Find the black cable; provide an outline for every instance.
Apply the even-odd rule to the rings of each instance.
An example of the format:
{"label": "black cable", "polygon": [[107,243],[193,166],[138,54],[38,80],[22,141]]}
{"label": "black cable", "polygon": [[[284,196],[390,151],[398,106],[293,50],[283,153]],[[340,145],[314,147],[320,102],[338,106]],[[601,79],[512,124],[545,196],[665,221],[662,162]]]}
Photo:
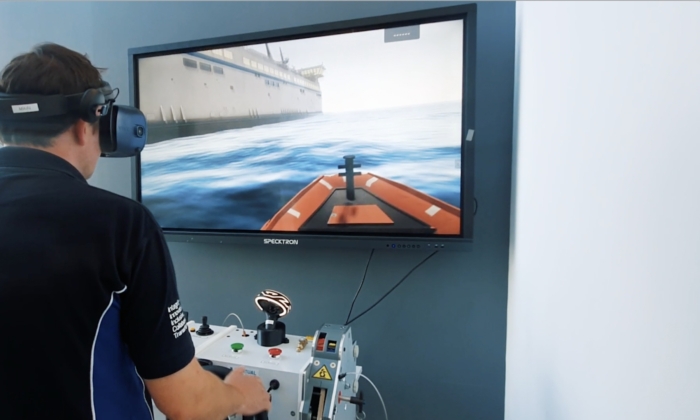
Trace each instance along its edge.
{"label": "black cable", "polygon": [[355,317],[345,323],[345,327],[346,326],[353,322],[368,312],[380,303],[384,299],[404,281],[410,276],[410,274],[436,254],[439,252],[436,250],[431,254],[415,266],[394,286],[386,293],[375,303],[367,309]]}
{"label": "black cable", "polygon": [[473,214],[476,215],[478,210],[478,202],[476,198],[474,196],[474,210]]}
{"label": "black cable", "polygon": [[361,282],[354,298],[351,305],[348,315],[346,319],[346,325],[348,324],[348,320],[349,320],[352,313],[353,308],[365,281],[368,270],[369,265],[373,255],[374,249],[373,247],[372,249],[369,258],[367,262],[366,266]]}

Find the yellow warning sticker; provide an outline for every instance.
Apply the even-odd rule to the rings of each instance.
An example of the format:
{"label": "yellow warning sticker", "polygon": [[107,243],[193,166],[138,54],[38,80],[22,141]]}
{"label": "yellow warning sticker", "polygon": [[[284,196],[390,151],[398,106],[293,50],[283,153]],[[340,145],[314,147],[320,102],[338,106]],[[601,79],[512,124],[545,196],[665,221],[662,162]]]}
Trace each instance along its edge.
{"label": "yellow warning sticker", "polygon": [[332,377],[329,371],[326,367],[325,365],[313,375],[313,378],[328,380],[332,380]]}

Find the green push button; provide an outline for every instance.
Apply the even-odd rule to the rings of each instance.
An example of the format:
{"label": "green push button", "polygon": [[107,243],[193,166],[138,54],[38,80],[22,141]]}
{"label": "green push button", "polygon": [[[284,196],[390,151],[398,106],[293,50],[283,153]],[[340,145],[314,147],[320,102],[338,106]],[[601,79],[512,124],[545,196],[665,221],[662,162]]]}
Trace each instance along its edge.
{"label": "green push button", "polygon": [[234,352],[238,352],[244,348],[244,345],[241,343],[233,343],[232,345],[231,343],[231,348]]}

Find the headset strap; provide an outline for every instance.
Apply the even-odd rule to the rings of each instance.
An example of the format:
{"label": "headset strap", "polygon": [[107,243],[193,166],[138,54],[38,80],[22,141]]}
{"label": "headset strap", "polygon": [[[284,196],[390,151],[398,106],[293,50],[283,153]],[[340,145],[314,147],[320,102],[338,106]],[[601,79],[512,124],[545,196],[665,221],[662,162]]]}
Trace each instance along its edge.
{"label": "headset strap", "polygon": [[[13,120],[17,121],[37,119],[65,115],[71,115],[80,116],[81,108],[80,110],[81,102],[85,92],[81,93],[66,95],[59,94],[46,96],[33,94],[10,94],[0,92],[0,120]],[[112,89],[108,82],[104,81],[100,89],[105,98],[105,103],[95,105],[106,105],[114,102],[119,93],[119,89]]]}

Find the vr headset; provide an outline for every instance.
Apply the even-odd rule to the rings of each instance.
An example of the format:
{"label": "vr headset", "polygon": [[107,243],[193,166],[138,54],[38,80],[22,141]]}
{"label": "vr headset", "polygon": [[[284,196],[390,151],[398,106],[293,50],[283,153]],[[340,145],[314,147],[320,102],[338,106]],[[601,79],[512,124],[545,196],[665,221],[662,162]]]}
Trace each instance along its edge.
{"label": "vr headset", "polygon": [[41,125],[44,118],[68,115],[72,115],[90,123],[100,122],[99,140],[102,157],[128,157],[135,156],[143,150],[147,140],[147,126],[144,114],[139,110],[133,107],[114,104],[120,90],[110,88],[109,83],[105,82],[97,89],[89,89],[82,93],[67,95],[53,95],[47,96],[27,94],[14,94],[0,93],[0,121],[29,128],[33,125]]}

